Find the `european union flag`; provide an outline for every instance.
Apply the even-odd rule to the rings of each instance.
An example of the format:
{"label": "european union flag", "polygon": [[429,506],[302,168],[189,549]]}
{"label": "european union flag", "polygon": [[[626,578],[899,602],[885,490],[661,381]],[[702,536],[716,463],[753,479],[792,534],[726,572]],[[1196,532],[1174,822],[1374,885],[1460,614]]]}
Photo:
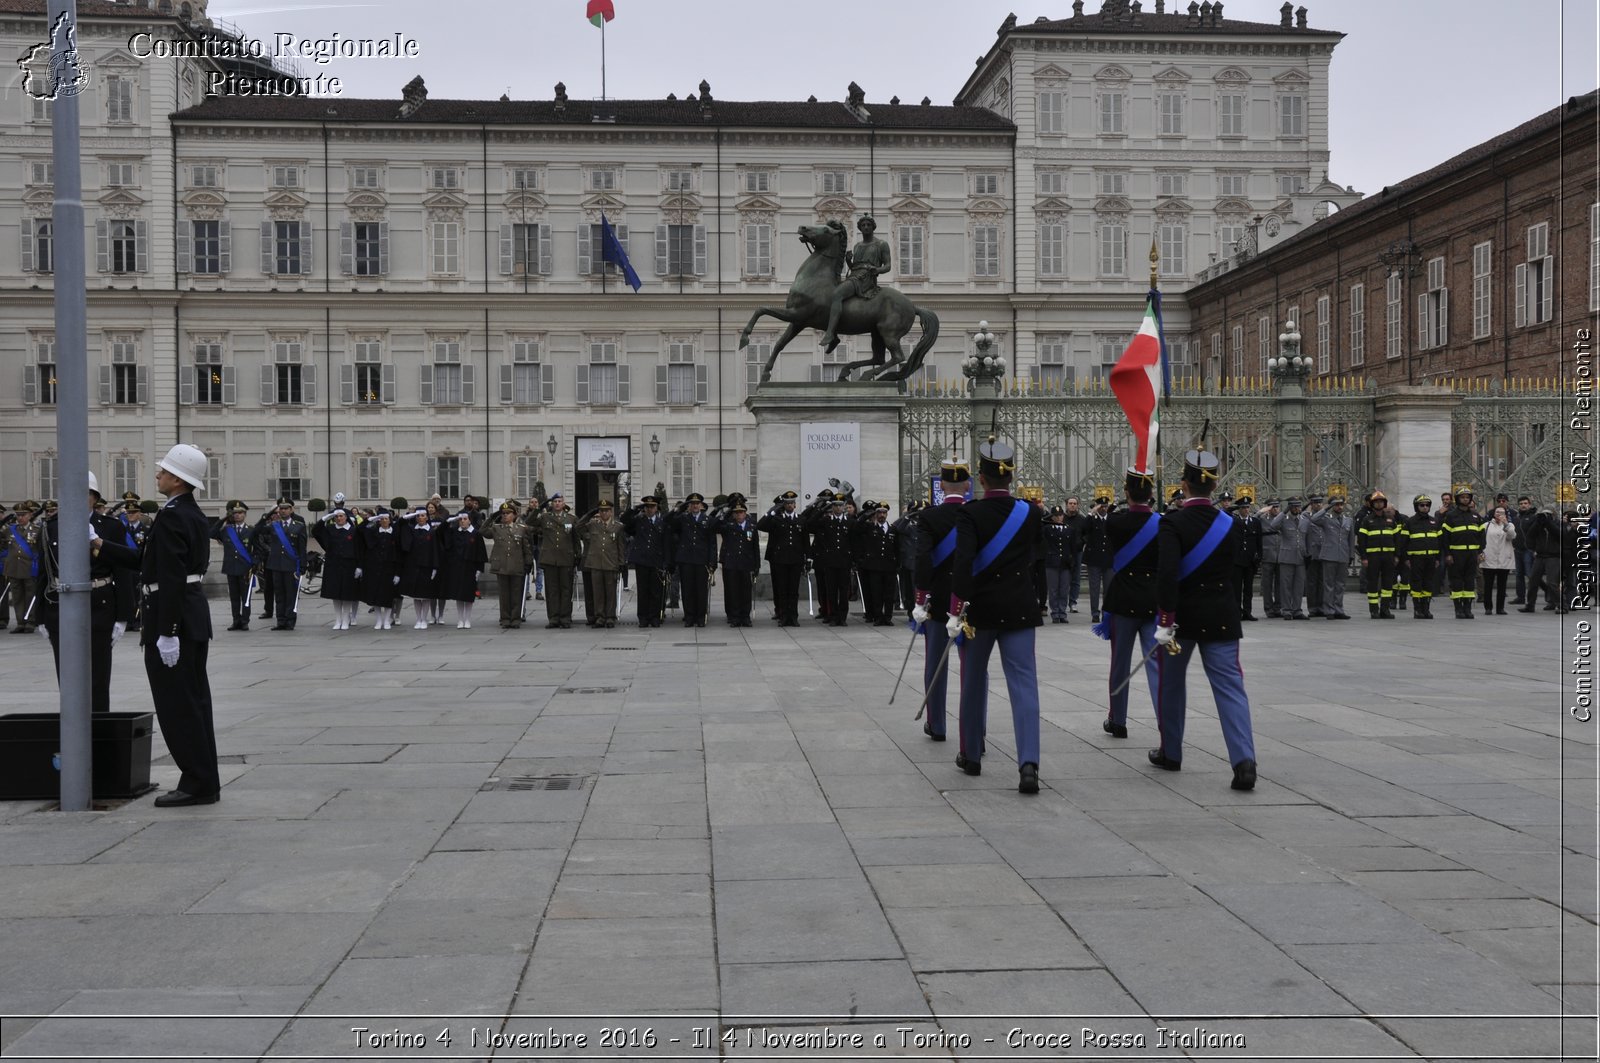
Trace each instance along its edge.
{"label": "european union flag", "polygon": [[604,213],[602,213],[602,261],[620,266],[626,281],[636,292],[642,287],[642,282],[628,258],[626,251]]}

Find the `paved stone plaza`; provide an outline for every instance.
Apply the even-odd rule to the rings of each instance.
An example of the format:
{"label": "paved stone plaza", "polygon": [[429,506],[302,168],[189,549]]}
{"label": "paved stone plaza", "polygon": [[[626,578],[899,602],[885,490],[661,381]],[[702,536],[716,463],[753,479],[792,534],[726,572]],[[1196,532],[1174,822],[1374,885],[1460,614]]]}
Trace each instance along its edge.
{"label": "paved stone plaza", "polygon": [[[908,639],[904,628],[775,628],[759,602],[756,628],[544,630],[499,631],[487,602],[474,630],[329,631],[326,603],[306,601],[299,631],[219,632],[210,658],[226,789],[217,806],[157,811],[148,797],[107,811],[63,815],[38,802],[0,805],[0,1014],[50,1017],[4,1021],[3,1058],[496,1058],[721,1056],[1411,1059],[1594,1058],[1596,991],[1596,725],[1571,721],[1560,689],[1578,616],[1248,624],[1243,653],[1263,780],[1253,793],[1234,793],[1210,697],[1192,707],[1184,771],[1160,774],[1144,762],[1155,731],[1142,679],[1135,682],[1128,741],[1102,734],[1106,651],[1083,615],[1039,631],[1045,724],[1040,796],[1018,795],[1004,685],[995,683],[984,775],[969,779],[915,724],[916,682],[886,704]],[[41,640],[0,637],[0,682],[14,707],[50,708],[56,688]],[[117,648],[114,710],[150,708],[140,652],[130,638]],[[575,789],[506,789],[521,777],[578,777]],[[836,1047],[813,1053],[791,1039],[826,1030]],[[176,780],[157,743],[156,781]],[[1085,1027],[1108,1039],[1083,1048]]]}

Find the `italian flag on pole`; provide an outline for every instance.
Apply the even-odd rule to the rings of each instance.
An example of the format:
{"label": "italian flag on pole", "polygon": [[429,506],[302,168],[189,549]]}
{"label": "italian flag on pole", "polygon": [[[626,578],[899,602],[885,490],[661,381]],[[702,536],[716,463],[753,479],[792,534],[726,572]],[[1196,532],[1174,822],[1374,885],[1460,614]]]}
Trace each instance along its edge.
{"label": "italian flag on pole", "polygon": [[1109,375],[1109,385],[1124,410],[1135,438],[1136,449],[1134,469],[1152,473],[1159,431],[1160,403],[1166,392],[1165,348],[1161,337],[1159,293],[1152,291],[1147,299],[1145,313],[1140,329]]}
{"label": "italian flag on pole", "polygon": [[588,0],[586,18],[595,26],[603,29],[605,23],[615,19],[615,10],[612,0]]}

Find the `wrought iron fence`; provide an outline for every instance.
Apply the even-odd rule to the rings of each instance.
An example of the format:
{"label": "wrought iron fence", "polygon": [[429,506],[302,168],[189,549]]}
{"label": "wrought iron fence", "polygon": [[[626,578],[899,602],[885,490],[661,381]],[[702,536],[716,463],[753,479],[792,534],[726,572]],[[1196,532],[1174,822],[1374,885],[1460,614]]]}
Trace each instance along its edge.
{"label": "wrought iron fence", "polygon": [[1453,485],[1470,484],[1480,506],[1490,505],[1497,494],[1504,493],[1512,500],[1526,494],[1539,505],[1552,503],[1569,472],[1561,431],[1572,402],[1572,383],[1548,379],[1453,383],[1463,399],[1452,414],[1451,472]]}

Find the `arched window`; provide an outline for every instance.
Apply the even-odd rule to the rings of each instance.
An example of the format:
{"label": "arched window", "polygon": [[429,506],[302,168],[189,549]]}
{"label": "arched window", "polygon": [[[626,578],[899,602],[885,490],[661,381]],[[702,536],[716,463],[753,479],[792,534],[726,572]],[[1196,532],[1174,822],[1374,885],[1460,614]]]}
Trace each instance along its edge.
{"label": "arched window", "polygon": [[159,12],[164,15],[172,15],[172,5],[171,0],[158,0],[157,8]]}
{"label": "arched window", "polygon": [[192,20],[192,9],[190,3],[184,2],[180,8],[180,17],[184,22],[188,22]]}

